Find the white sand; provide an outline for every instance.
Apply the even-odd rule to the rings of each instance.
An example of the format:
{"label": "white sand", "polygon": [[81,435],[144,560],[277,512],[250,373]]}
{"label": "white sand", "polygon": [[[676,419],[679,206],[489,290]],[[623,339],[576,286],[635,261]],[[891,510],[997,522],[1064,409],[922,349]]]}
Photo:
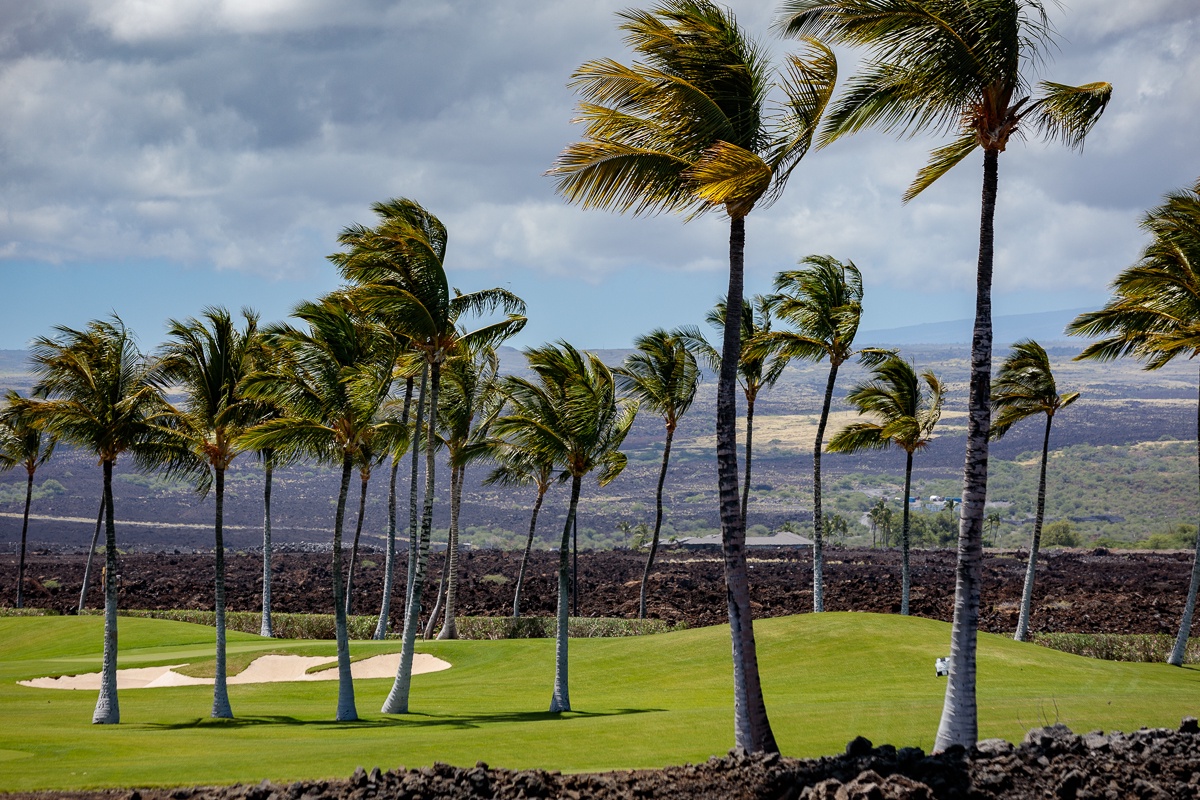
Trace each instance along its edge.
{"label": "white sand", "polygon": [[[307,657],[287,655],[266,655],[255,660],[242,672],[227,679],[229,685],[291,681],[324,681],[337,679],[336,657]],[[117,690],[176,686],[211,685],[214,679],[189,677],[174,671],[185,664],[177,664],[168,666],[124,669],[117,670]],[[18,682],[22,685],[39,688],[98,691],[100,687],[101,673],[97,672],[78,675],[40,678]],[[375,656],[352,664],[351,671],[354,679],[387,678],[394,677],[398,669],[400,653]],[[414,657],[412,671],[414,675],[450,669],[451,664],[428,654],[416,653]],[[307,674],[307,669],[327,663],[330,668]]]}

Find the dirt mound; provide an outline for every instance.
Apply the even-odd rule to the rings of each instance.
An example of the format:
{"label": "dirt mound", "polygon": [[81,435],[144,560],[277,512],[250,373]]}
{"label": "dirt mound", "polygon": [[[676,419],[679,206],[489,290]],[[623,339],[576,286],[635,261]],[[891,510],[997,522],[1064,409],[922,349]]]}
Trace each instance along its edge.
{"label": "dirt mound", "polygon": [[[1035,632],[1134,633],[1177,633],[1193,557],[1182,552],[1051,551],[1040,558],[1031,630]],[[120,605],[124,608],[165,609],[203,609],[213,607],[213,554],[136,553],[120,556]],[[650,582],[649,617],[698,626],[726,623],[724,578],[719,553],[664,551],[657,560]],[[892,613],[899,611],[900,555],[897,550],[827,549],[825,608]],[[634,617],[645,555],[628,551],[590,551],[579,554],[579,616]],[[812,611],[811,554],[780,549],[752,553],[749,566],[754,614],[760,618]],[[509,615],[520,555],[512,551],[465,551],[460,561],[459,614],[497,616]],[[274,611],[330,613],[333,607],[329,553],[290,552],[274,555],[272,590]],[[981,630],[1000,633],[1015,630],[1024,577],[1026,554],[994,551],[984,557]],[[36,553],[28,558],[26,604],[67,613],[77,605],[85,555]],[[949,550],[920,550],[912,552],[912,610],[915,615],[948,621],[952,617],[956,553]],[[227,556],[227,608],[254,612],[261,608],[261,555],[244,551]],[[521,605],[524,615],[554,615],[557,589],[557,553],[534,552]],[[382,553],[366,553],[355,573],[355,613],[368,614],[379,612],[384,570]],[[0,599],[15,597],[16,556],[0,556]],[[426,598],[432,597],[442,565],[442,554],[431,556]],[[98,609],[102,602],[97,573],[87,606]],[[402,600],[404,567],[401,558],[395,597]],[[393,626],[400,623],[402,602],[393,602]]]}
{"label": "dirt mound", "polygon": [[958,748],[930,757],[917,748],[876,747],[861,737],[849,743],[842,756],[806,760],[735,753],[700,764],[653,770],[566,775],[538,770],[514,771],[490,768],[481,762],[468,769],[439,763],[419,769],[386,771],[358,769],[349,780],[202,788],[10,795],[8,800],[56,797],[89,800],[365,800],[380,798],[399,800],[500,800],[510,798],[591,798],[595,800],[681,800],[716,798],[731,800],[866,800],[1034,798],[1140,798],[1162,800],[1200,796],[1200,728],[1194,718],[1186,718],[1178,730],[1144,729],[1129,734],[1092,732],[1081,736],[1060,725],[1030,731],[1020,747],[1001,740],[987,740],[968,751]]}

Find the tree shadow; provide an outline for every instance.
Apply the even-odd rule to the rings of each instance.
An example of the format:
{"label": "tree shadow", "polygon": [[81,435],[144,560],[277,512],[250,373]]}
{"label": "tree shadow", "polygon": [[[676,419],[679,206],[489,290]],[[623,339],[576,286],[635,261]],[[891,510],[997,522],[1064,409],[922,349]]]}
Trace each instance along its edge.
{"label": "tree shadow", "polygon": [[634,714],[662,712],[666,709],[648,708],[641,709],[623,708],[604,712],[579,711],[561,712],[507,712],[468,714],[438,714],[414,712],[408,714],[341,722],[334,720],[311,720],[282,715],[248,716],[230,719],[197,718],[174,723],[144,723],[143,727],[163,731],[184,730],[213,727],[234,729],[267,726],[305,727],[355,730],[377,728],[435,728],[474,729],[496,724],[531,723],[555,721],[567,722],[578,719],[613,717]]}

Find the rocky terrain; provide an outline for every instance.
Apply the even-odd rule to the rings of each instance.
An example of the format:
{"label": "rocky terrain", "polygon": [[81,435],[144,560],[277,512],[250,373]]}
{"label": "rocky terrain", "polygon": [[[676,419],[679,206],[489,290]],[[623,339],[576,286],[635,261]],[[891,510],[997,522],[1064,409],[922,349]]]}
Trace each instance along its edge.
{"label": "rocky terrain", "polygon": [[[1068,551],[1047,550],[1039,565],[1031,630],[1039,632],[1136,633],[1177,633],[1193,557],[1187,552]],[[651,577],[649,616],[691,626],[725,623],[725,592],[721,562],[716,552],[661,550]],[[212,608],[214,558],[211,553],[126,553],[120,560],[121,608]],[[898,550],[836,549],[826,550],[826,609],[892,613],[900,610],[900,555]],[[580,553],[578,616],[634,618],[645,555],[621,550]],[[756,615],[768,618],[812,610],[811,553],[775,549],[751,554],[752,599]],[[459,610],[464,615],[500,616],[510,614],[520,553],[479,549],[465,552],[460,560]],[[331,612],[330,554],[311,548],[275,554],[272,563],[273,610],[283,612]],[[26,604],[68,613],[77,606],[85,554],[36,552],[27,561]],[[989,552],[985,560],[981,628],[992,633],[1015,630],[1027,555],[1020,552]],[[912,610],[916,615],[949,621],[953,610],[955,552],[948,550],[913,550]],[[227,556],[227,608],[252,612],[261,608],[262,554],[244,551]],[[534,551],[521,611],[527,615],[553,615],[557,588],[557,553]],[[379,613],[384,555],[371,549],[364,554],[355,576],[355,613]],[[10,605],[15,594],[16,556],[7,553],[0,558],[0,601]],[[87,606],[102,607],[98,558]],[[433,553],[429,567],[435,585],[442,566],[442,553]],[[403,611],[394,603],[395,624]]]}
{"label": "rocky terrain", "polygon": [[9,800],[57,797],[79,800],[406,800],[502,800],[524,798],[557,798],[605,800],[691,800],[698,797],[731,800],[983,800],[1021,798],[1180,800],[1200,796],[1200,725],[1190,716],[1176,729],[1143,729],[1127,734],[1095,731],[1080,736],[1061,725],[1029,731],[1020,747],[1003,740],[984,740],[968,751],[956,747],[932,757],[917,748],[873,744],[861,736],[849,743],[841,756],[804,760],[736,752],[698,764],[652,770],[566,775],[538,770],[515,771],[492,769],[482,762],[468,768],[440,764],[409,770],[358,769],[348,780],[217,787],[10,795]]}

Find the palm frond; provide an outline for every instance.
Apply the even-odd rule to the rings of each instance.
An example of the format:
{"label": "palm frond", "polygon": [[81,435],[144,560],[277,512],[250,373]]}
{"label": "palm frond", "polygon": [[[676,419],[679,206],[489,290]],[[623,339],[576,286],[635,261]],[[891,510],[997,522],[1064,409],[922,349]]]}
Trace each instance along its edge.
{"label": "palm frond", "polygon": [[1030,106],[1027,113],[1032,115],[1040,133],[1050,139],[1056,140],[1073,149],[1082,149],[1086,137],[1105,110],[1112,96],[1112,85],[1105,82],[1098,82],[1077,86],[1072,86],[1045,81],[1038,85],[1044,95]]}

